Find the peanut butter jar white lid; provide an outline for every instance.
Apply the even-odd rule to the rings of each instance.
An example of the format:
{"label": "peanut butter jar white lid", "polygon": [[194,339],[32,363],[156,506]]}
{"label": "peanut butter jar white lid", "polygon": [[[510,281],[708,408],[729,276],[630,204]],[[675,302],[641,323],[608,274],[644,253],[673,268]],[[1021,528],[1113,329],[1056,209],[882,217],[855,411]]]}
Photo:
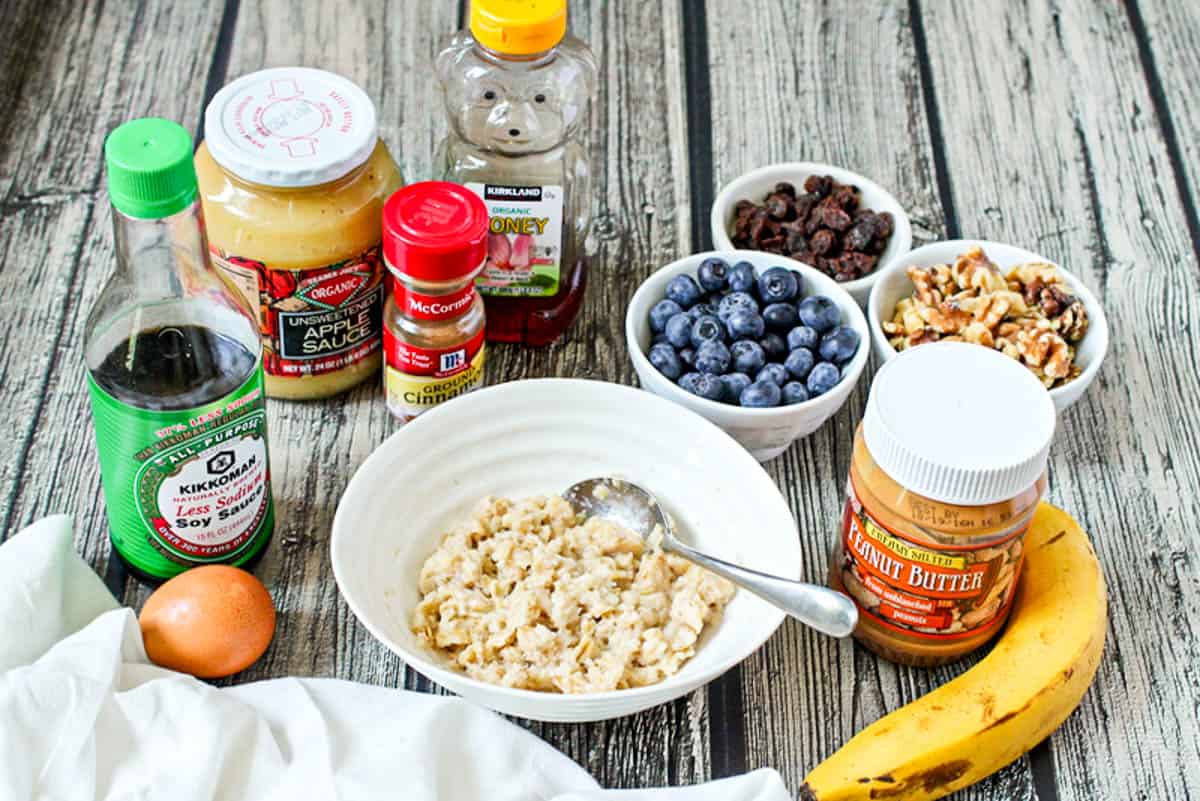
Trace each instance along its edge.
{"label": "peanut butter jar white lid", "polygon": [[219,90],[205,111],[204,137],[213,159],[227,171],[248,182],[279,188],[311,187],[338,179],[367,161],[378,140],[376,109],[367,94],[351,81],[326,71],[300,67],[286,67],[263,70],[243,76]]}
{"label": "peanut butter jar white lid", "polygon": [[970,343],[947,342],[924,344],[902,352],[879,370],[872,385],[863,422],[864,441],[874,461],[896,482],[910,491],[942,503],[973,506],[996,503],[1011,499],[1031,487],[1044,472],[1056,422],[1055,408],[1045,387],[1024,365],[994,350]]}

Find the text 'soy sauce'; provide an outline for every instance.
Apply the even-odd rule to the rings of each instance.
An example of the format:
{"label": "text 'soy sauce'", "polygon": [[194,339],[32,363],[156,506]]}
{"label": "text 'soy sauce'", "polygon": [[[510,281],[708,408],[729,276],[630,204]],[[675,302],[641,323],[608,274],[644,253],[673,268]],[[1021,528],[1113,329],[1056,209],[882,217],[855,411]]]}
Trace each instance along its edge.
{"label": "text 'soy sauce'", "polygon": [[1024,536],[1046,487],[1046,461],[1056,422],[1055,409],[1044,387],[1023,365],[1001,354],[964,343],[934,343],[902,353],[878,371],[854,445],[841,530],[831,559],[830,585],[850,595],[859,607],[860,621],[854,636],[871,650],[891,660],[916,666],[951,662],[993,638],[1007,619],[1022,566]]}
{"label": "text 'soy sauce'", "polygon": [[340,393],[376,373],[381,362],[384,279],[380,251],[382,206],[388,196],[402,184],[401,174],[378,135],[374,104],[360,88],[342,77],[315,69],[287,67],[256,72],[237,79],[219,91],[205,112],[205,139],[195,158],[213,262],[226,280],[244,296],[259,320],[263,338],[267,394],[290,399],[320,398]]}

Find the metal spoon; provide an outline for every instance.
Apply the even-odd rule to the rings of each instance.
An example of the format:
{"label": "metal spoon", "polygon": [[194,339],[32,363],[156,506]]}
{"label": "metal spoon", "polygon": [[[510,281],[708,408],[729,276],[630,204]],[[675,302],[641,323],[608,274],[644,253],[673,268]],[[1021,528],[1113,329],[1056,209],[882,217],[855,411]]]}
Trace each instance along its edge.
{"label": "metal spoon", "polygon": [[760,597],[815,630],[834,637],[846,637],[854,630],[858,617],[857,608],[848,597],[828,588],[775,576],[740,566],[709,556],[682,543],[675,537],[672,523],[655,498],[643,488],[622,479],[605,477],[578,482],[564,492],[563,496],[582,517],[600,517],[620,524],[646,539],[650,538],[658,526],[662,534],[659,548],[702,566]]}

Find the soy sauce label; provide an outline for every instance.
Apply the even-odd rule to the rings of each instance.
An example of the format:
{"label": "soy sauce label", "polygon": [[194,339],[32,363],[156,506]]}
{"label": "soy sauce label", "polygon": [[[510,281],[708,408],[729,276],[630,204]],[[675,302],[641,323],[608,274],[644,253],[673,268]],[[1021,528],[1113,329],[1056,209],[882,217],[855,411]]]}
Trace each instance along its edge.
{"label": "soy sauce label", "polygon": [[229,254],[212,246],[213,263],[230,284],[238,290],[257,313],[264,341],[264,368],[272,376],[293,377],[331,373],[361,362],[380,349],[382,342],[383,268],[378,245],[355,257],[329,265],[307,270],[273,269],[263,262]]}
{"label": "soy sauce label", "polygon": [[154,576],[169,577],[193,565],[218,562],[235,563],[246,561],[264,546],[274,526],[262,369],[258,366],[237,389],[212,402],[190,409],[164,411],[137,407],[120,401],[88,375],[105,496],[114,546],[135,567]]}

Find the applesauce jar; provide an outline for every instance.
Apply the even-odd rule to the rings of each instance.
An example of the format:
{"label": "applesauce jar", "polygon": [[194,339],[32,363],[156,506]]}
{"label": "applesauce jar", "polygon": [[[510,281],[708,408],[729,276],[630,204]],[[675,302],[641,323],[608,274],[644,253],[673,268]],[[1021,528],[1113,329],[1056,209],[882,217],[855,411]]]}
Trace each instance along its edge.
{"label": "applesauce jar", "polygon": [[401,173],[378,134],[375,105],[359,87],[345,78],[316,69],[285,67],[256,72],[237,79],[217,93],[205,112],[205,140],[194,157],[213,263],[225,280],[242,294],[261,325],[267,395],[278,398],[309,399],[336,395],[377,373],[381,365],[384,270],[380,252],[382,207],[388,196],[402,185]]}
{"label": "applesauce jar", "polygon": [[901,353],[878,372],[854,444],[841,529],[831,559],[830,586],[854,598],[860,617],[854,635],[865,647],[894,662],[926,666],[948,663],[981,646],[997,634],[1008,616],[1023,563],[1023,539],[1046,488],[1046,462],[1057,419],[1053,404],[1041,382],[1018,361],[974,344],[949,342],[924,345]]}

